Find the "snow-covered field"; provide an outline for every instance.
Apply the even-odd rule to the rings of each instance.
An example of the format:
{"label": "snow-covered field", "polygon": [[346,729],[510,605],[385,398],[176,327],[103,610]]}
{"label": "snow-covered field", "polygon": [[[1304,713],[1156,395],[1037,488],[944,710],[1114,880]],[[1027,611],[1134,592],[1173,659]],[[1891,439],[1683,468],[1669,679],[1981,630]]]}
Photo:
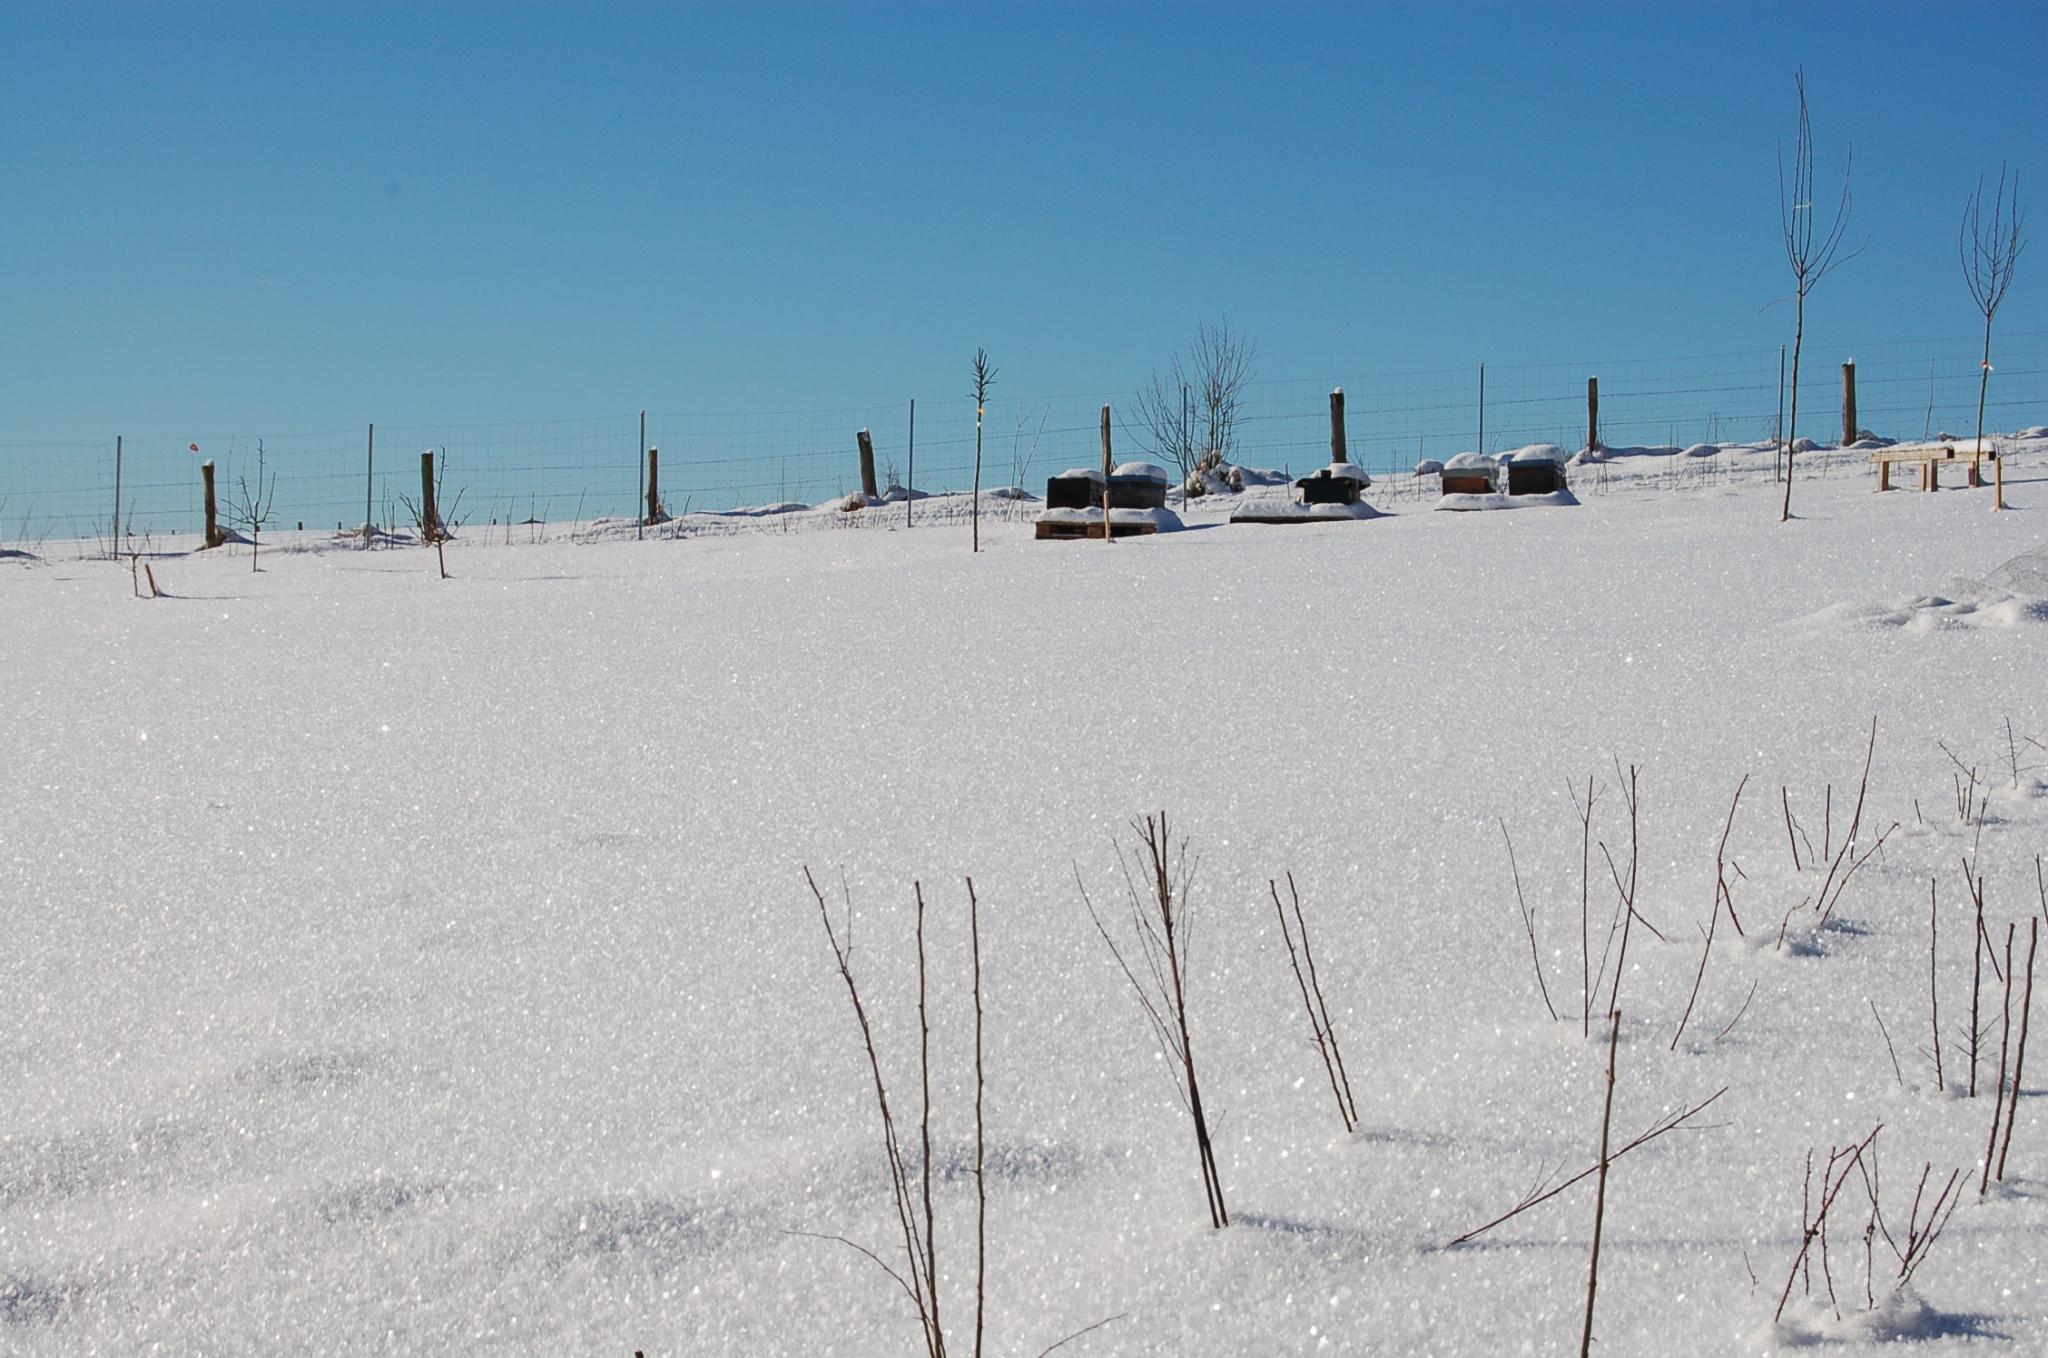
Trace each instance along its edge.
{"label": "snow-covered field", "polygon": [[[1060,1354],[1576,1353],[1594,1212],[1590,1180],[1459,1249],[1445,1243],[1596,1155],[1608,1048],[1581,1035],[1580,822],[1566,785],[1595,779],[1594,836],[1626,871],[1629,836],[1615,765],[1640,767],[1640,915],[1621,984],[1615,1142],[1726,1087],[1707,1114],[1612,1167],[1595,1326],[1605,1354],[1762,1354],[1816,1335],[1846,1354],[1903,1331],[1929,1351],[2041,1352],[2048,1339],[2048,1035],[2035,1034],[2004,1182],[1979,1198],[2003,989],[1983,967],[1980,1098],[1965,1098],[1974,866],[2000,963],[2011,920],[2023,969],[2047,813],[2048,681],[2048,447],[2010,459],[2004,515],[1986,490],[1876,495],[1860,460],[1799,481],[1787,526],[1768,476],[1574,468],[1580,507],[1442,515],[1411,490],[1376,488],[1385,517],[1357,524],[1233,528],[1199,504],[1188,531],[1135,542],[1035,544],[1021,519],[985,523],[978,557],[960,525],[622,540],[456,542],[443,582],[428,551],[222,552],[155,562],[166,600],[135,600],[125,562],[0,563],[0,1352],[39,1354],[908,1354],[922,1342],[903,1292],[837,1235],[889,1252],[895,1226],[864,1055],[802,869],[854,903],[854,958],[902,1120],[917,1107],[913,881],[931,906],[935,1211],[951,1352],[973,1346],[972,1028],[963,877],[980,893],[988,1012],[988,1353],[1029,1356],[1104,1318]],[[1130,817],[1165,809],[1195,854],[1193,1029],[1232,1225],[1209,1230],[1187,1116],[1075,883],[1117,908]],[[1784,1329],[1770,1323],[1800,1240],[1802,1168],[1878,1125],[1884,1224],[1901,1246],[1922,1165],[1969,1184],[1907,1298],[1866,1319],[1864,1187],[1844,1189],[1828,1245],[1843,1321],[1796,1286]],[[1363,1122],[1343,1133],[1276,928],[1266,883],[1290,871],[1301,891]],[[1856,854],[1897,823],[1820,930],[1809,907],[1850,819],[1873,716],[1878,737]],[[1745,774],[1726,859],[1742,937],[1722,915],[1691,1023],[1672,1051],[1713,909],[1716,843]],[[1933,1088],[1928,977],[1929,879],[1937,882],[1946,1095]],[[1536,988],[1500,822],[1535,919],[1555,1023]],[[1590,891],[1595,962],[1616,900],[1596,846]],[[1881,1304],[1899,1267],[1882,1233],[1870,1245],[1870,1295]],[[1980,775],[1965,822],[1950,753]],[[1795,870],[1779,789],[1810,844]]]}

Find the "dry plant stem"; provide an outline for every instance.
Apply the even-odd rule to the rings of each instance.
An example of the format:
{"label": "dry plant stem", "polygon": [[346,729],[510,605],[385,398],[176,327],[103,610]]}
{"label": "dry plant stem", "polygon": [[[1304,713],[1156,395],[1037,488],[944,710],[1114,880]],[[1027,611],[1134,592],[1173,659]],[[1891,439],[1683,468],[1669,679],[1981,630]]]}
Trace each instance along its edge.
{"label": "dry plant stem", "polygon": [[1144,972],[1143,980],[1103,923],[1076,871],[1077,885],[1090,918],[1137,997],[1156,1038],[1173,1059],[1170,1071],[1176,1094],[1193,1122],[1212,1229],[1229,1224],[1191,1048],[1187,993],[1188,930],[1184,907],[1193,872],[1186,864],[1184,843],[1179,848],[1176,867],[1170,864],[1168,822],[1164,814],[1132,823],[1149,860],[1149,901],[1144,900],[1120,848],[1117,855],[1125,870],[1134,952]]}
{"label": "dry plant stem", "polygon": [[1734,1028],[1745,1014],[1756,993],[1759,983],[1753,980],[1750,990],[1747,994],[1743,1003],[1729,1022],[1723,1029],[1718,1032],[1713,1040],[1717,1042],[1726,1037]]}
{"label": "dry plant stem", "polygon": [[1120,1313],[1096,1322],[1061,1339],[1040,1352],[1036,1358],[1043,1358],[1072,1341],[1127,1317],[1128,1313]]}
{"label": "dry plant stem", "polygon": [[[1530,1194],[1509,1211],[1447,1243],[1446,1248],[1452,1248],[1466,1243],[1562,1193],[1599,1172],[1600,1166],[1597,1162],[1579,1173],[1540,1192]],[[1684,1125],[1729,1091],[1724,1087],[1698,1104],[1665,1119],[1613,1151],[1606,1159],[1610,1165],[1635,1149]]]}
{"label": "dry plant stem", "polygon": [[[1987,1193],[2002,1123],[2003,1101],[2006,1089],[2011,1028],[2011,961],[2015,927],[2009,923],[2005,946],[2007,963],[2003,997],[1998,1075],[1994,1090],[1994,1106],[1980,1184],[1980,1197]],[[2015,1102],[2018,1090],[2014,1088]]]}
{"label": "dry plant stem", "polygon": [[1611,854],[1609,858],[1610,871],[1614,875],[1622,911],[1621,938],[1609,994],[1608,1011],[1614,1012],[1619,1010],[1619,990],[1625,971],[1626,957],[1632,924],[1638,918],[1635,908],[1635,900],[1639,859],[1639,798],[1637,786],[1638,767],[1631,764],[1628,769],[1624,785],[1624,795],[1628,806],[1630,829],[1630,865],[1625,888],[1618,873],[1613,873]]}
{"label": "dry plant stem", "polygon": [[2036,949],[2038,941],[2038,921],[2030,919],[2026,981],[2022,1003],[2020,1036],[2011,1083],[2012,1094],[2007,1101],[2006,1123],[2000,1149],[1996,1177],[2003,1183],[2013,1133],[2017,1106],[2023,1087],[2024,1063],[2028,1042]]}
{"label": "dry plant stem", "polygon": [[1904,1088],[1903,1076],[1894,1045],[1882,1020],[1881,1014],[1872,999],[1868,1002],[1886,1045],[1895,1072],[1895,1076],[1901,1088]]}
{"label": "dry plant stem", "polygon": [[[1862,866],[1883,849],[1891,834],[1901,827],[1894,821],[1866,851],[1852,862],[1849,868],[1834,885],[1833,896],[1818,906],[1820,913],[1819,923],[1825,925],[1839,905],[1842,897]],[[1851,847],[1851,842],[1845,842],[1844,853]]]}
{"label": "dry plant stem", "polygon": [[1213,1145],[1203,1108],[1192,1053],[1182,953],[1185,948],[1175,946],[1174,890],[1168,863],[1167,817],[1162,810],[1155,823],[1149,816],[1145,823],[1145,839],[1153,870],[1154,885],[1166,946],[1164,950],[1171,980],[1173,1007],[1179,1031],[1181,1052],[1186,1075],[1190,1110],[1193,1117],[1212,1214],[1212,1223],[1217,1229],[1228,1224]]}
{"label": "dry plant stem", "polygon": [[1746,939],[1746,931],[1741,923],[1732,898],[1732,889],[1727,885],[1725,871],[1726,851],[1737,809],[1750,774],[1745,773],[1731,799],[1731,805],[1717,849],[1716,857],[1717,883],[1720,901],[1725,905],[1738,936]]}
{"label": "dry plant stem", "polygon": [[1354,1131],[1355,1127],[1344,1103],[1337,1076],[1297,953],[1285,912],[1277,893],[1277,883],[1269,878],[1269,893],[1273,901],[1305,1011],[1312,1027],[1312,1033],[1320,1056],[1325,1066],[1327,1078],[1347,1133]]}
{"label": "dry plant stem", "polygon": [[1297,951],[1292,929],[1277,892],[1277,883],[1269,879],[1269,893],[1274,904],[1304,1007],[1346,1132],[1355,1132],[1357,1123],[1355,1104],[1351,1099],[1348,1078],[1342,1071],[1334,1034],[1318,982],[1311,990],[1313,970],[1312,953],[1308,958],[1310,971],[1304,972],[1302,955],[1309,952],[1307,925],[1301,911],[1298,893],[1290,873],[1288,877],[1296,921],[1301,937],[1301,949]]}
{"label": "dry plant stem", "polygon": [[1594,1309],[1604,1216],[1604,1207],[1609,1165],[1609,1143],[1613,1094],[1615,1082],[1615,1062],[1621,1011],[1612,1011],[1608,1062],[1599,1154],[1595,1212],[1581,1349],[1581,1358],[1589,1358],[1593,1332]]}
{"label": "dry plant stem", "polygon": [[1584,802],[1579,802],[1575,787],[1568,781],[1568,790],[1572,793],[1582,821],[1581,922],[1582,1004],[1582,1037],[1590,1037],[1590,1016],[1594,989],[1590,972],[1589,919],[1591,820],[1595,798],[1593,775],[1588,774]]}
{"label": "dry plant stem", "polygon": [[[871,1025],[850,965],[851,917],[849,912],[847,940],[841,941],[823,894],[807,866],[803,873],[816,903],[861,1032],[882,1123],[885,1154],[891,1174],[893,1196],[905,1255],[911,1266],[909,1281],[883,1264],[883,1268],[903,1288],[917,1309],[927,1353],[935,1358],[942,1352],[925,1292],[925,1279],[919,1266],[922,1260],[915,1209]],[[863,1247],[853,1246],[880,1264],[880,1258]]]}
{"label": "dry plant stem", "polygon": [[[1828,1214],[1837,1196],[1848,1181],[1848,1169],[1855,1164],[1874,1141],[1882,1127],[1880,1123],[1865,1140],[1849,1150],[1831,1155],[1829,1169],[1823,1176],[1823,1195],[1817,1219],[1808,1217],[1804,1207],[1802,1213],[1804,1219],[1801,1245],[1790,1270],[1773,1318],[1774,1324],[1780,1320],[1792,1288],[1804,1268],[1808,1268],[1812,1243],[1824,1228]],[[1833,1177],[1834,1166],[1845,1159],[1849,1162],[1843,1166],[1840,1177]],[[1827,1267],[1823,1260],[1824,1277]]]}
{"label": "dry plant stem", "polygon": [[1919,1213],[1925,1186],[1931,1172],[1931,1163],[1924,1168],[1909,1219],[1906,1249],[1900,1255],[1900,1267],[1897,1279],[1898,1286],[1907,1285],[1961,1201],[1962,1170],[1954,1170],[1937,1196],[1924,1223],[1920,1219]]}
{"label": "dry plant stem", "polygon": [[2037,889],[2043,921],[2048,923],[2048,877],[2044,877],[2042,857],[2037,856],[2036,862],[2037,884]]}
{"label": "dry plant stem", "polygon": [[1789,843],[1795,867],[1795,872],[1803,871],[1803,867],[1789,807],[1789,794],[1787,789],[1781,784],[1781,800]]}
{"label": "dry plant stem", "polygon": [[1945,1080],[1943,1068],[1941,1031],[1939,1017],[1937,974],[1938,906],[1936,880],[1930,876],[1929,990],[1932,1048],[1938,1092],[1945,1092]]}
{"label": "dry plant stem", "polygon": [[1516,892],[1519,911],[1531,951],[1532,962],[1539,988],[1539,993],[1553,1023],[1558,1017],[1548,994],[1536,938],[1534,911],[1528,906],[1520,883],[1518,870],[1510,836],[1503,820],[1498,820],[1510,860],[1512,877]]}
{"label": "dry plant stem", "polygon": [[[1816,900],[1817,906],[1828,909],[1829,889],[1843,862],[1853,848],[1860,825],[1874,753],[1877,730],[1877,718],[1873,716],[1865,762],[1854,809],[1844,840],[1839,850],[1833,853],[1828,871]],[[1824,854],[1829,846],[1831,835],[1824,831]]]}
{"label": "dry plant stem", "polygon": [[1717,877],[1712,912],[1706,933],[1699,966],[1688,1002],[1672,1038],[1669,1049],[1675,1052],[1695,1006],[1711,952],[1713,938],[1724,899],[1732,920],[1740,935],[1741,931],[1727,886],[1724,866],[1726,846],[1740,799],[1749,775],[1745,774],[1734,793],[1716,856]]}
{"label": "dry plant stem", "polygon": [[1973,948],[1973,973],[1969,1030],[1969,1073],[1968,1096],[1973,1099],[1977,1096],[1980,1037],[1980,1001],[1982,962],[1984,946],[1983,903],[1981,891],[1972,889],[1975,908]]}
{"label": "dry plant stem", "polygon": [[1329,1045],[1352,1130],[1356,1128],[1359,1118],[1354,1097],[1319,977],[1309,933],[1290,871],[1287,875],[1296,922],[1302,942],[1303,957],[1307,965],[1310,985],[1321,1021],[1321,1026]]}
{"label": "dry plant stem", "polygon": [[986,1299],[986,1217],[984,1092],[985,1088],[983,995],[978,898],[970,876],[966,881],[969,903],[973,995],[975,1011],[975,1172],[977,1198],[976,1239],[977,1264],[974,1358],[981,1358],[984,1340]]}
{"label": "dry plant stem", "polygon": [[931,1129],[930,1046],[927,995],[927,954],[924,929],[925,907],[920,883],[914,883],[918,989],[919,1045],[921,1085],[920,1123],[921,1153],[920,1177],[924,1223],[924,1263],[934,1354],[944,1355],[944,1341],[940,1315],[933,1206],[931,1192]]}

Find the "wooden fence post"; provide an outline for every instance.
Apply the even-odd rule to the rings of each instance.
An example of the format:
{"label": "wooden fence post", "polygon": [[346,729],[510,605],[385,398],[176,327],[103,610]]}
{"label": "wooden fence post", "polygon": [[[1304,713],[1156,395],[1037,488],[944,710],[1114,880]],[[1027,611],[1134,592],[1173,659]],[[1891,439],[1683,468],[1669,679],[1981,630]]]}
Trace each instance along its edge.
{"label": "wooden fence post", "polygon": [[434,473],[434,452],[422,451],[421,458],[422,492],[421,509],[422,542],[437,542],[444,535],[438,514]]}
{"label": "wooden fence post", "polygon": [[659,495],[658,472],[658,447],[649,447],[646,452],[645,467],[646,489],[646,503],[644,525],[650,526],[666,522],[669,517],[663,509]]}
{"label": "wooden fence post", "polygon": [[204,547],[209,549],[223,545],[225,539],[218,525],[215,474],[215,464],[209,459],[201,464],[205,521],[204,534]]}
{"label": "wooden fence post", "polygon": [[1587,423],[1588,427],[1587,448],[1591,450],[1598,450],[1601,446],[1599,424],[1599,389],[1597,376],[1589,376],[1587,380]]}
{"label": "wooden fence post", "polygon": [[1842,446],[1847,447],[1857,441],[1859,436],[1856,396],[1856,366],[1854,360],[1842,363],[1842,407],[1843,429]]}
{"label": "wooden fence post", "polygon": [[1106,403],[1101,410],[1100,427],[1102,458],[1103,490],[1102,495],[1103,519],[1103,536],[1106,543],[1113,541],[1111,512],[1112,508],[1110,485],[1113,462],[1112,456],[1111,407]]}
{"label": "wooden fence post", "polygon": [[1330,395],[1331,459],[1333,464],[1343,464],[1348,462],[1348,450],[1345,425],[1345,399],[1343,389],[1337,386]]}
{"label": "wooden fence post", "polygon": [[879,490],[877,485],[874,452],[870,431],[864,427],[858,434],[860,469],[864,497],[871,503],[879,499]]}

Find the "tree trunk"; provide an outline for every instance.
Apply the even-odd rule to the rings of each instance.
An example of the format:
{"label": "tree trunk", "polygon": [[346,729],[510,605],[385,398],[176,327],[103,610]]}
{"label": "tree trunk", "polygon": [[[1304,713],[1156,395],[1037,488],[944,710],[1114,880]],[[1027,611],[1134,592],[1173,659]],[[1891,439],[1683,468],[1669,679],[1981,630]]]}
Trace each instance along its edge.
{"label": "tree trunk", "polygon": [[1987,313],[1983,353],[1980,369],[1980,394],[1976,425],[1976,440],[1973,451],[1981,455],[1983,449],[1984,417],[1990,369],[1989,358],[1992,324],[1991,316]]}
{"label": "tree trunk", "polygon": [[1796,440],[1801,349],[1803,345],[1803,313],[1805,286],[1802,280],[1797,293],[1795,334],[1790,393],[1791,398],[1785,450],[1785,484],[1781,518],[1781,522],[1789,521],[1794,459],[1793,446]]}

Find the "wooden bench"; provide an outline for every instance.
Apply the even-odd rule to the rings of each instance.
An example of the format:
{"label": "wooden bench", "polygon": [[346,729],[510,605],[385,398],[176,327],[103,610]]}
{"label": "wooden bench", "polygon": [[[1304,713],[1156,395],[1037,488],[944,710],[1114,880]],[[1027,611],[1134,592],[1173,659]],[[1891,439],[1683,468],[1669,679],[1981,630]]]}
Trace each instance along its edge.
{"label": "wooden bench", "polygon": [[1895,463],[1915,463],[1921,466],[1921,490],[1926,491],[1938,490],[1938,468],[1944,462],[1968,462],[1968,486],[1975,488],[1983,485],[1980,461],[1987,459],[1996,462],[1996,451],[1984,449],[1963,452],[1952,445],[1925,446],[1905,446],[1878,450],[1869,454],[1869,461],[1879,468],[1879,492],[1891,490],[1890,470]]}

